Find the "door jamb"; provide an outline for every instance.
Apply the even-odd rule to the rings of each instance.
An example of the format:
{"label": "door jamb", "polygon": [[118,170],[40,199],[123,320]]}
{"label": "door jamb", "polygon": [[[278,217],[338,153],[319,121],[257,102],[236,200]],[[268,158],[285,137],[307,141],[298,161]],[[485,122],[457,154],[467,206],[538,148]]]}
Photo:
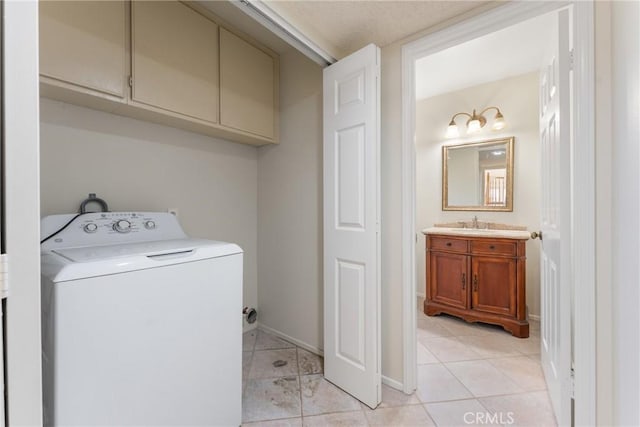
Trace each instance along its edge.
{"label": "door jamb", "polygon": [[[416,336],[416,273],[415,190],[416,182],[415,159],[415,61],[420,58],[548,12],[552,12],[566,6],[573,6],[572,22],[574,54],[572,99],[573,107],[571,122],[573,138],[571,162],[571,219],[573,231],[571,242],[571,268],[573,303],[573,346],[575,378],[574,395],[575,402],[574,421],[575,425],[596,425],[596,338],[595,261],[595,99],[594,50],[595,46],[594,1],[539,2],[513,2],[493,9],[402,46],[402,278],[403,300],[403,385],[405,393],[412,393],[417,387]],[[581,191],[574,191],[577,182]]]}

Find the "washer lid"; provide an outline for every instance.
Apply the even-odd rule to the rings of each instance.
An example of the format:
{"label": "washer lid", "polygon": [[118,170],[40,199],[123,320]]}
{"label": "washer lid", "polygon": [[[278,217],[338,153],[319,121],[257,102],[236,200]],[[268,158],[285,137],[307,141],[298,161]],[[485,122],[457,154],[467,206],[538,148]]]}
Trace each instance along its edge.
{"label": "washer lid", "polygon": [[230,243],[198,239],[179,239],[114,245],[93,246],[59,249],[42,252],[42,275],[49,278],[54,282],[59,282],[133,271],[220,257],[242,253],[242,249],[238,246]]}
{"label": "washer lid", "polygon": [[229,249],[233,254],[234,252],[228,244],[220,242],[213,242],[204,240],[190,239],[182,239],[178,240],[173,240],[155,241],[113,245],[81,247],[73,248],[55,249],[51,251],[65,258],[71,262],[80,263],[91,262],[115,258],[140,256],[151,257],[160,257],[172,254],[176,254],[192,252],[198,248],[213,246],[217,246],[220,252],[217,256],[224,256]]}

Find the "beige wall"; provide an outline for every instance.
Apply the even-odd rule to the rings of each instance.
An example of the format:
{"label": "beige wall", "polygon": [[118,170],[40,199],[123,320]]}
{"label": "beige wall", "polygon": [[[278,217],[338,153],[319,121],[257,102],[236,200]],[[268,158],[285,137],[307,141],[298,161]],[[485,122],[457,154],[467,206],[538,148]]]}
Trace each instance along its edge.
{"label": "beige wall", "polygon": [[401,94],[402,90],[401,71],[401,44],[397,43],[381,49],[381,118],[381,241],[382,299],[381,303],[382,317],[382,371],[385,376],[401,383],[403,382],[403,355],[402,300],[402,214],[401,210],[402,198],[402,117]]}
{"label": "beige wall", "polygon": [[[527,226],[529,230],[539,230],[540,174],[538,131],[538,72],[533,72],[418,101],[416,111],[416,229],[419,236],[416,252],[418,292],[424,296],[425,272],[425,240],[420,231],[436,223],[469,220],[476,214],[479,220]],[[491,212],[443,211],[441,195],[442,181],[442,146],[512,136],[514,136],[514,201],[513,212]],[[508,126],[498,133],[490,129],[495,110],[487,113],[488,125],[472,137],[466,136],[455,139],[445,139],[444,134],[452,115],[460,111],[469,112],[475,108],[479,110],[488,106],[498,106],[505,117]],[[539,260],[539,240],[528,240],[527,245],[527,303],[530,314],[540,315]],[[459,117],[459,123],[464,124],[464,120]]]}
{"label": "beige wall", "polygon": [[596,150],[595,154],[596,172],[596,260],[596,284],[604,284],[604,286],[596,285],[596,320],[597,402],[597,425],[613,425],[613,335],[612,290],[610,285],[612,281],[612,237],[611,233],[612,197],[612,146],[609,142],[612,138],[611,53],[611,2],[596,2],[595,11],[595,19],[596,45],[595,49],[596,101],[595,113],[597,118],[596,125]]}
{"label": "beige wall", "polygon": [[181,223],[188,235],[237,243],[244,249],[244,304],[257,306],[257,150],[253,147],[224,141],[172,128],[131,119],[42,98],[41,105],[41,215],[76,212],[81,201],[91,192],[106,200],[111,211],[165,211],[169,208],[178,208]]}
{"label": "beige wall", "polygon": [[260,278],[258,293],[260,304],[259,323],[273,329],[313,349],[323,349],[322,202],[322,68],[297,52],[291,52],[281,56],[280,69],[281,74],[280,97],[280,144],[276,146],[265,146],[258,149],[258,270]]}

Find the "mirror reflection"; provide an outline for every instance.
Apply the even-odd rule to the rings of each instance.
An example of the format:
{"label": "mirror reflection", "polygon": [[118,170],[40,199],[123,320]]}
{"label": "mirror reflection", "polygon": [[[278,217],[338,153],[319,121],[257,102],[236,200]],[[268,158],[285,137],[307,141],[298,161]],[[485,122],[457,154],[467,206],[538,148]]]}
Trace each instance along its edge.
{"label": "mirror reflection", "polygon": [[513,210],[512,202],[513,198],[513,147],[514,137],[506,138],[443,147],[443,210],[509,211]]}

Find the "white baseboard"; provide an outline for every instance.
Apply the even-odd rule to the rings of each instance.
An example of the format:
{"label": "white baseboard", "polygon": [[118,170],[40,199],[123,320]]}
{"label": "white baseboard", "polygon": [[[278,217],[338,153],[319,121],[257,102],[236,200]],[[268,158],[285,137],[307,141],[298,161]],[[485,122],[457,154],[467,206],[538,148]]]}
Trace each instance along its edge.
{"label": "white baseboard", "polygon": [[417,291],[416,296],[421,298],[423,299],[427,296],[425,295],[427,294],[418,292]]}
{"label": "white baseboard", "polygon": [[529,314],[529,318],[531,319],[539,322],[540,320],[540,315]]}
{"label": "white baseboard", "polygon": [[277,330],[265,325],[261,323],[258,326],[258,328],[283,339],[294,344],[299,347],[304,349],[319,356],[323,356],[323,350],[317,347],[308,344],[302,341],[292,337]]}
{"label": "white baseboard", "polygon": [[382,375],[382,383],[390,387],[400,391],[404,391],[404,387],[402,383],[389,377]]}

